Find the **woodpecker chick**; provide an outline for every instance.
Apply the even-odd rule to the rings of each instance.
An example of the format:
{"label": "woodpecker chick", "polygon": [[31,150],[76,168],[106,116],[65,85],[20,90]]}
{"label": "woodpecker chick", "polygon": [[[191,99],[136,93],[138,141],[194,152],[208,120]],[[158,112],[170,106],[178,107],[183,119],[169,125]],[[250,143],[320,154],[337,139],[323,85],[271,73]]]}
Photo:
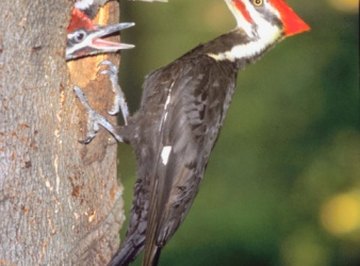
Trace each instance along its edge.
{"label": "woodpecker chick", "polygon": [[[104,26],[95,25],[92,21],[98,12],[99,8],[109,0],[82,0],[76,2],[71,14],[71,20],[68,29],[66,55],[66,60],[68,61],[92,55],[116,52],[123,49],[129,49],[134,47],[134,45],[114,42],[103,39],[103,38],[135,25],[135,23],[120,23]],[[106,60],[99,64],[99,66],[108,66],[108,68],[100,70],[100,74],[104,74],[108,75],[112,84],[112,89],[115,94],[113,106],[109,112],[110,115],[115,115],[121,110],[126,125],[129,113],[128,108],[123,91],[118,83],[118,72],[117,67],[110,62]],[[90,136],[95,135],[98,129],[96,121],[88,120],[88,133]],[[81,89],[75,87],[75,91]],[[88,117],[92,118],[91,112]]]}
{"label": "woodpecker chick", "polygon": [[103,26],[95,25],[92,20],[98,11],[99,7],[108,1],[103,0],[99,1],[89,0],[84,0],[76,2],[71,14],[71,20],[67,29],[68,33],[67,37],[66,60],[73,60],[82,57],[99,54],[116,52],[123,49],[131,49],[135,45],[114,42],[103,39],[103,38],[114,34],[135,25],[133,22],[125,23],[120,23]]}

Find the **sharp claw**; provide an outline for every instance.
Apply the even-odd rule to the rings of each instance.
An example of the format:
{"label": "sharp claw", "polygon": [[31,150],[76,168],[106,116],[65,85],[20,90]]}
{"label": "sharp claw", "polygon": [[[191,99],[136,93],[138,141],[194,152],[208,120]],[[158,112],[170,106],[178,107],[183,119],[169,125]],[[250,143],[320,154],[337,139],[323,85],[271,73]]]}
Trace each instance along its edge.
{"label": "sharp claw", "polygon": [[119,84],[118,83],[118,67],[108,60],[104,60],[98,64],[98,67],[106,66],[106,69],[99,69],[98,73],[104,75],[108,75],[110,80],[112,84],[112,89],[115,94],[114,103],[113,107],[111,109],[108,113],[111,115],[116,115],[121,110],[124,120],[126,126],[127,124],[127,119],[129,115],[128,107],[126,101],[124,94]]}
{"label": "sharp claw", "polygon": [[[118,109],[120,108],[113,107],[113,109],[109,111],[108,112],[109,115],[114,116],[118,114],[120,110]],[[127,125],[127,121],[126,120],[125,125]]]}
{"label": "sharp claw", "polygon": [[118,69],[112,62],[108,60],[105,60],[98,64],[98,67],[107,66],[109,67],[106,69],[99,69],[99,74],[108,75],[117,75],[118,71]]}
{"label": "sharp claw", "polygon": [[84,145],[88,144],[92,141],[94,137],[87,137],[83,140],[79,140],[77,141],[81,144],[85,144]]}
{"label": "sharp claw", "polygon": [[88,102],[86,97],[82,91],[79,87],[75,86],[74,91],[79,100],[86,110],[88,117],[87,134],[85,139],[83,140],[79,140],[80,144],[81,143],[87,144],[90,143],[97,133],[100,125],[110,132],[115,138],[118,142],[123,142],[123,137],[119,134],[117,129],[104,117],[92,109]]}
{"label": "sharp claw", "polygon": [[106,63],[104,64],[99,64],[98,67],[106,66],[107,68],[108,69],[115,74],[119,71],[118,70],[117,66],[113,65],[115,64],[109,63],[111,64]]}
{"label": "sharp claw", "polygon": [[104,60],[98,64],[98,67],[104,65],[112,65],[114,64],[110,61],[108,60]]}
{"label": "sharp claw", "polygon": [[[114,101],[115,102],[111,110],[109,111],[108,112],[109,115],[113,116],[119,113],[120,111],[120,105],[116,103],[118,102]],[[128,119],[124,118],[125,122],[125,125],[127,125],[127,120]]]}
{"label": "sharp claw", "polygon": [[113,73],[108,70],[99,70],[98,74],[104,75],[108,75]]}

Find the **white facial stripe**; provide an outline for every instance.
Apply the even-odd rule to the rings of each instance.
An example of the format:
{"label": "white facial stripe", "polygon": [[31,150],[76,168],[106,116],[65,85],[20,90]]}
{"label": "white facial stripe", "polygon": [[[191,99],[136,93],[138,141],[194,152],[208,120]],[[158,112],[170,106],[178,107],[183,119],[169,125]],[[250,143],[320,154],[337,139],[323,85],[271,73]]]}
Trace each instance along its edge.
{"label": "white facial stripe", "polygon": [[172,146],[164,146],[161,153],[161,157],[163,165],[167,165],[169,158],[172,148]]}
{"label": "white facial stripe", "polygon": [[77,1],[75,4],[75,8],[82,10],[84,10],[90,7],[94,2],[94,0],[80,0],[82,1]]}
{"label": "white facial stripe", "polygon": [[279,13],[277,9],[276,9],[267,1],[264,2],[264,3],[266,7],[267,11],[268,10],[272,13],[276,15],[280,20],[281,18],[280,13]]}
{"label": "white facial stripe", "polygon": [[246,0],[244,1],[243,2],[247,10],[250,14],[250,15],[256,25],[257,24],[259,24],[256,22],[263,18],[261,16],[259,13],[256,9],[253,4],[249,3],[251,2]]}
{"label": "white facial stripe", "polygon": [[[244,3],[254,22],[257,26],[256,32],[257,30],[257,35],[261,37],[269,34],[269,32],[267,32],[269,29],[269,24],[270,24],[256,9],[249,1],[244,1]],[[266,1],[263,1],[267,9],[270,6],[271,9],[271,5]]]}
{"label": "white facial stripe", "polygon": [[[82,42],[75,45],[70,48],[67,48],[66,50],[66,54],[71,54],[75,52],[76,50],[80,50],[86,47],[92,46],[92,40],[91,36],[87,36]],[[69,36],[76,34],[76,33],[77,32],[68,34],[68,38],[69,40]]]}
{"label": "white facial stripe", "polygon": [[67,34],[67,39],[71,39],[78,33],[76,32],[71,32]]}

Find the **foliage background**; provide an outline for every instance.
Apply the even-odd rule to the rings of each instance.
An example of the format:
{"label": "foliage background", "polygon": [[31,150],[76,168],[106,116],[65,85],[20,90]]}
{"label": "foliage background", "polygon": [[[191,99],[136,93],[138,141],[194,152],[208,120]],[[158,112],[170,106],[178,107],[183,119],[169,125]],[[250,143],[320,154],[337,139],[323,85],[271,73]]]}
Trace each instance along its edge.
{"label": "foliage background", "polygon": [[[205,178],[193,208],[184,223],[164,250],[160,265],[232,265],[345,266],[360,265],[360,146],[359,123],[359,49],[358,0],[287,1],[313,27],[311,32],[287,39],[254,65],[239,74],[237,90],[220,138],[212,155]],[[201,42],[205,42],[234,27],[234,21],[223,0],[170,0],[168,4],[122,1],[122,21],[135,21],[137,26],[124,32],[122,36],[124,42],[136,44],[137,48],[123,53],[122,59],[121,82],[126,91],[132,110],[136,110],[141,93],[142,78],[151,71],[172,61]],[[130,147],[122,144],[119,149],[121,176],[126,188],[125,197],[129,211],[135,174],[135,161]]]}

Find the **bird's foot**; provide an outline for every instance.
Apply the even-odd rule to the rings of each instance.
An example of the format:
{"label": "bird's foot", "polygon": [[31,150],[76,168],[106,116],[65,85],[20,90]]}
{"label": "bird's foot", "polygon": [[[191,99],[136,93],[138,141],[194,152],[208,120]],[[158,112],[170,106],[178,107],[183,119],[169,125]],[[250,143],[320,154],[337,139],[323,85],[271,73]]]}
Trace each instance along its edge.
{"label": "bird's foot", "polygon": [[86,97],[82,91],[79,87],[75,86],[74,91],[77,97],[86,110],[87,115],[88,113],[87,133],[85,139],[80,141],[81,143],[86,144],[90,143],[92,140],[96,135],[100,127],[101,126],[111,133],[118,142],[123,142],[123,138],[121,134],[119,134],[119,129],[115,127],[103,116],[98,113],[90,106],[88,101]]}
{"label": "bird's foot", "polygon": [[108,67],[105,69],[100,69],[99,73],[104,75],[108,75],[112,85],[112,89],[115,95],[114,97],[114,101],[113,106],[110,111],[107,112],[111,115],[115,115],[121,111],[124,121],[125,125],[127,125],[128,121],[129,113],[128,106],[126,100],[125,95],[120,86],[118,82],[118,67],[108,60],[104,60],[98,65],[100,66],[104,66]]}

